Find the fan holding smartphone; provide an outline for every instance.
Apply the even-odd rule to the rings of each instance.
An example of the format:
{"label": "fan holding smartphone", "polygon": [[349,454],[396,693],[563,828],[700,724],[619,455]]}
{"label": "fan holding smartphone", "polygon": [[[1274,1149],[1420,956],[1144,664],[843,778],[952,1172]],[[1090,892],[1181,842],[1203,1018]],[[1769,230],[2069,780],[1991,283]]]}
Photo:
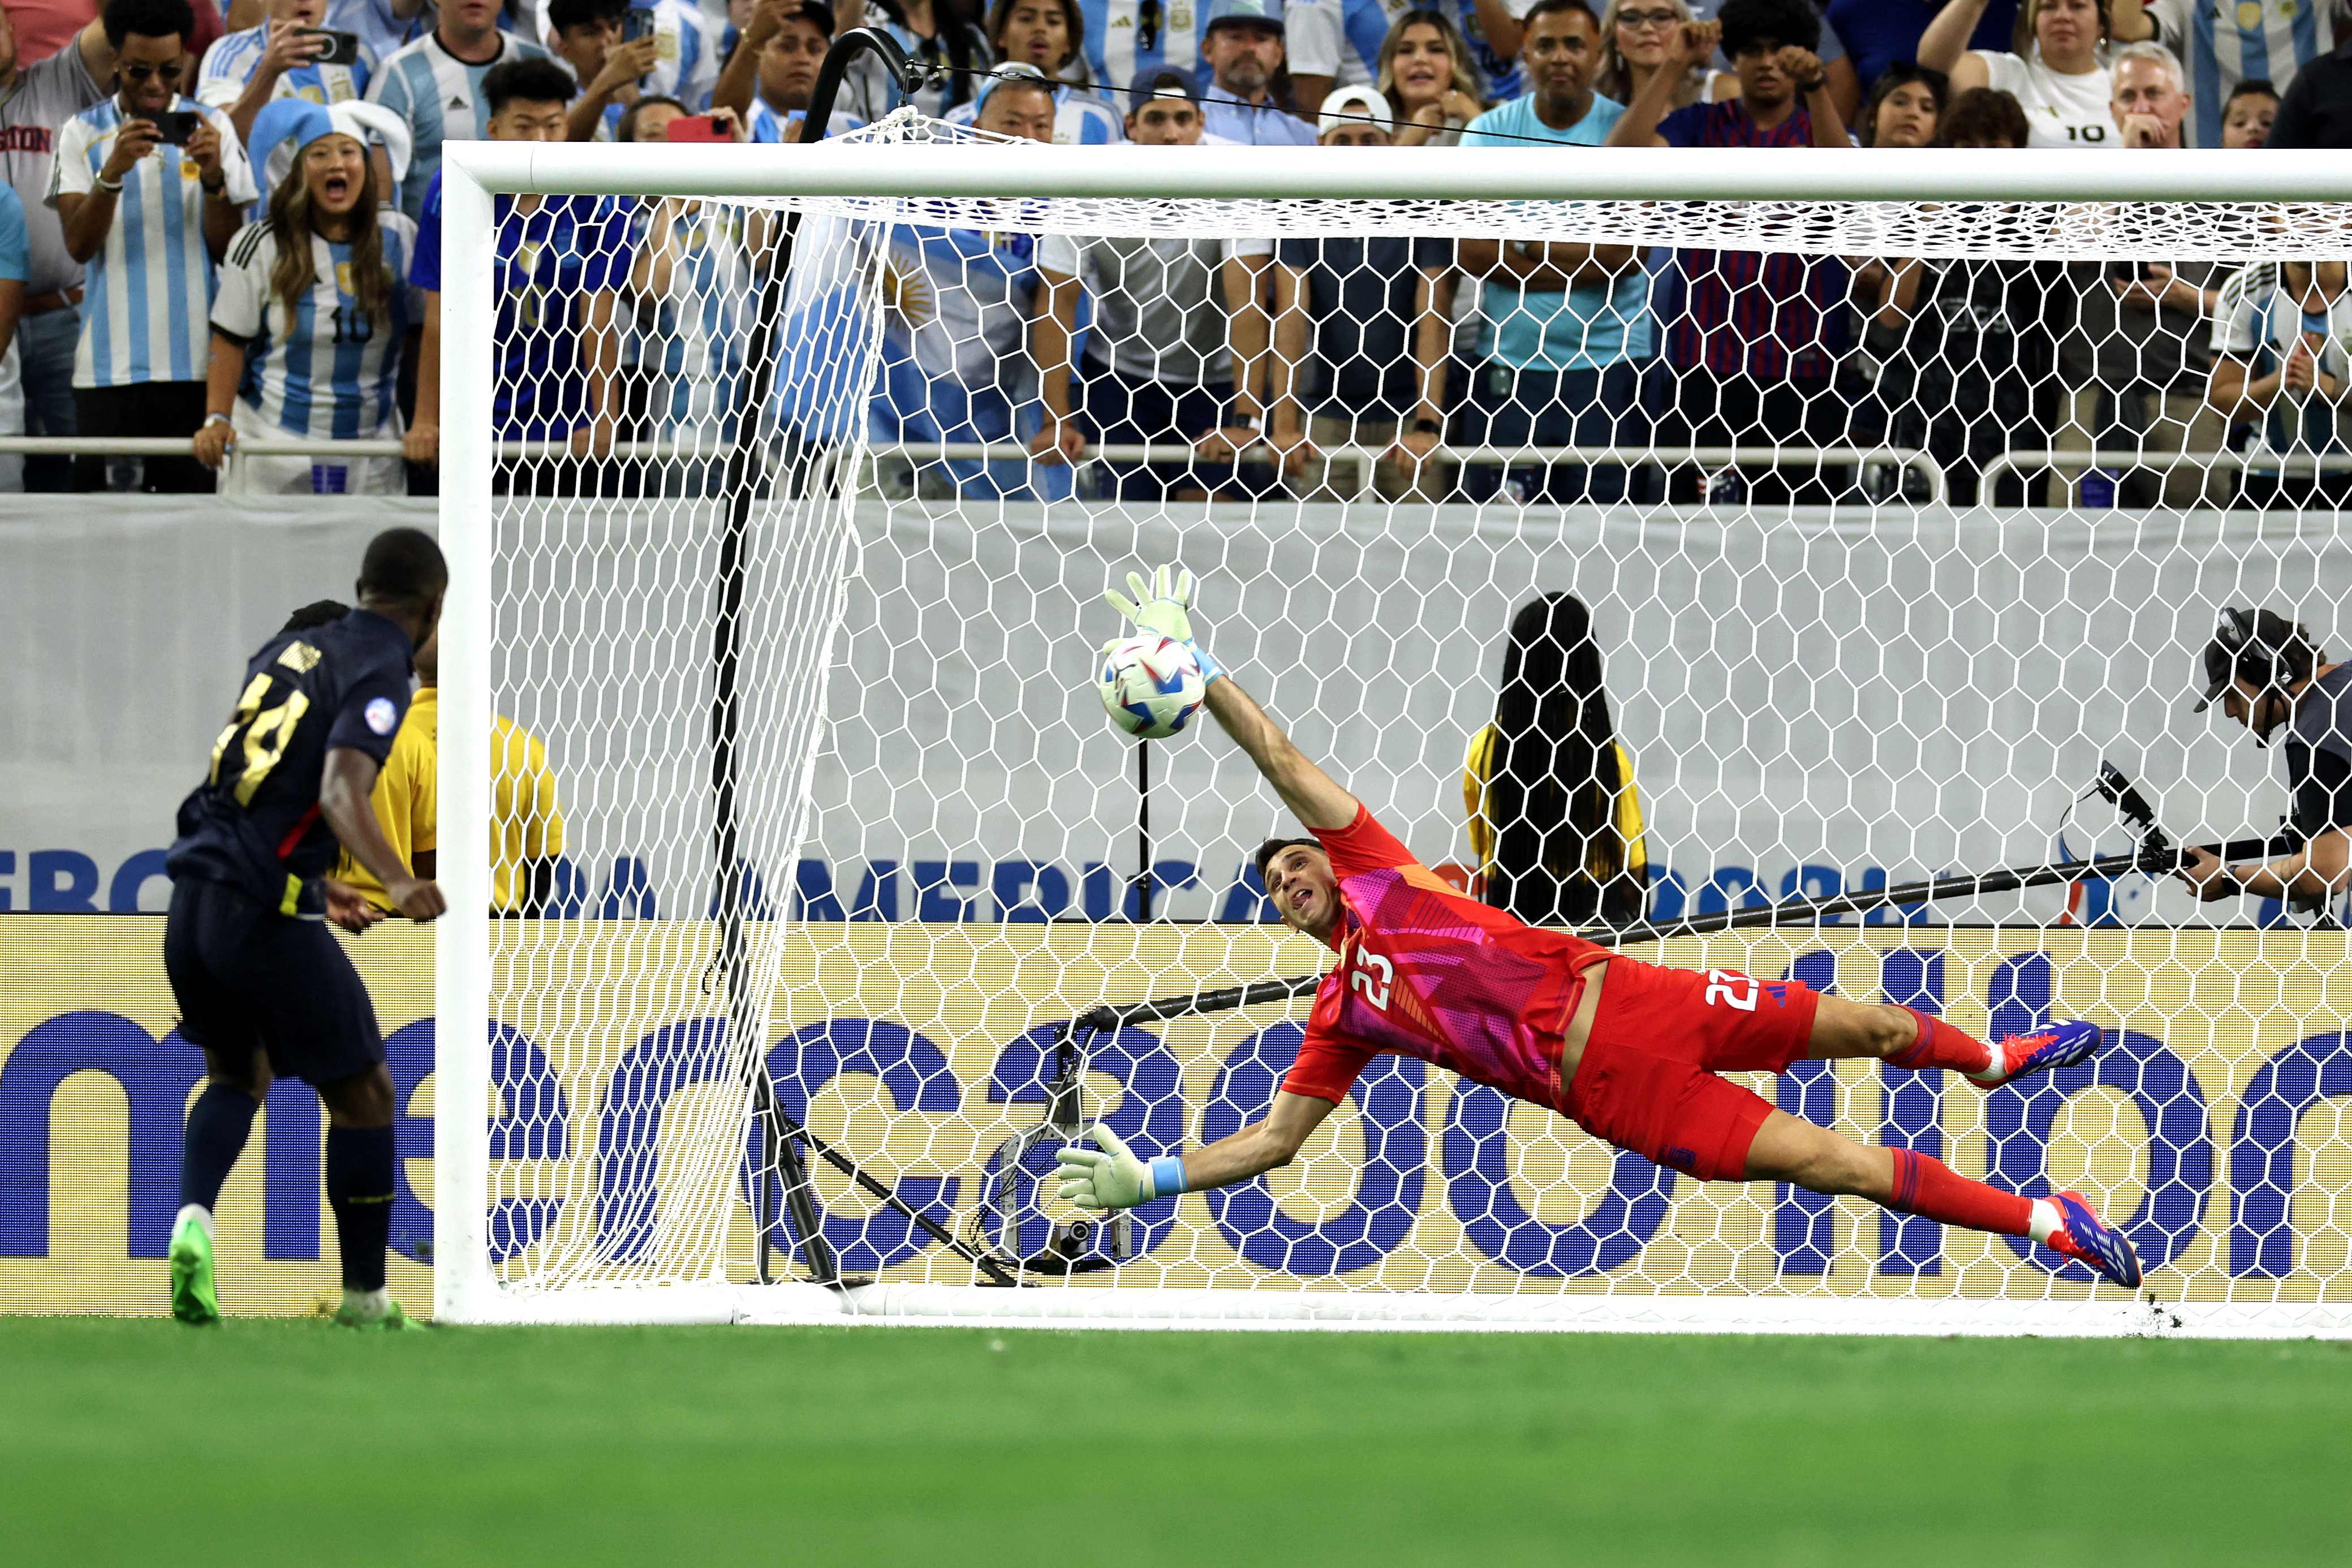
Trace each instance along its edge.
{"label": "fan holding smartphone", "polygon": [[[120,309],[85,312],[78,349],[75,403],[79,432],[85,437],[192,436],[204,420],[209,308],[215,264],[257,195],[240,140],[224,111],[204,108],[181,93],[192,15],[184,0],[142,0],[110,16],[121,30],[115,95],[66,121],[58,131],[53,189],[67,254],[88,266],[86,287],[93,300],[121,301]],[[213,477],[192,458],[145,458],[142,487],[153,491],[209,491]],[[75,458],[76,488],[104,489],[106,458]]]}
{"label": "fan holding smartphone", "polygon": [[258,26],[227,35],[205,53],[194,92],[200,101],[226,110],[240,137],[250,141],[255,118],[266,105],[281,98],[298,98],[330,105],[364,99],[377,63],[355,33],[326,27],[327,0],[269,0],[265,20]]}
{"label": "fan holding smartphone", "polygon": [[708,109],[717,74],[716,51],[698,10],[677,0],[632,5],[626,0],[554,0],[548,10],[551,48],[583,85],[566,121],[570,140],[609,140],[618,138],[621,117],[643,97],[671,97],[693,111]]}

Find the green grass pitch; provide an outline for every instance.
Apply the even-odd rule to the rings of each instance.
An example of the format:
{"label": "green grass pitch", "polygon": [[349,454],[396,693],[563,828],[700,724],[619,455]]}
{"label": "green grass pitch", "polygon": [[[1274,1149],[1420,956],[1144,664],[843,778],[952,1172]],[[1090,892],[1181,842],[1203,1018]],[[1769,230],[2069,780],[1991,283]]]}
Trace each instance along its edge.
{"label": "green grass pitch", "polygon": [[0,1319],[0,1559],[25,1564],[700,1564],[1348,1565],[1599,1563],[1759,1565],[2345,1564],[2352,1552],[2352,1345],[1542,1335],[1012,1332],[935,1329],[457,1330],[361,1338],[310,1322],[245,1321],[198,1332],[168,1322]]}

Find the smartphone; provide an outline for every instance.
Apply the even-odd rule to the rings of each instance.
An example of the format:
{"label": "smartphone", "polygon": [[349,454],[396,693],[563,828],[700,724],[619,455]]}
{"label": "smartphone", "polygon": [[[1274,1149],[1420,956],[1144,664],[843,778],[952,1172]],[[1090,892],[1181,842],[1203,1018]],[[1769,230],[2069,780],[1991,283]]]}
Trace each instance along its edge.
{"label": "smartphone", "polygon": [[734,140],[724,121],[717,115],[681,115],[670,121],[666,128],[665,140],[675,142],[730,143]]}
{"label": "smartphone", "polygon": [[657,14],[652,7],[632,6],[625,12],[622,42],[630,43],[654,35],[656,30]]}
{"label": "smartphone", "polygon": [[172,111],[162,114],[157,121],[162,142],[184,147],[203,123],[203,117],[195,111]]}
{"label": "smartphone", "polygon": [[359,62],[360,39],[356,33],[332,29],[306,29],[304,36],[320,37],[329,41],[326,50],[314,57],[311,63],[318,65],[352,66]]}

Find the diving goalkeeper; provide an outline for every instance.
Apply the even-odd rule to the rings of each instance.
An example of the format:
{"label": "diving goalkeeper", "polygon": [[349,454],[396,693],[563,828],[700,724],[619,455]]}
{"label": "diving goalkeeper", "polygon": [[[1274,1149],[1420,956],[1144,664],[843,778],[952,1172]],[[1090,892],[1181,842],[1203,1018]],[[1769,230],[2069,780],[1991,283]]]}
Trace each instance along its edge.
{"label": "diving goalkeeper", "polygon": [[1059,1155],[1060,1195],[1087,1209],[1118,1209],[1181,1192],[1226,1186],[1289,1162],[1375,1054],[1410,1054],[1567,1116],[1595,1136],[1703,1181],[1785,1181],[1822,1194],[1856,1194],[1891,1209],[1984,1232],[2026,1237],[2128,1289],[2142,1279],[2133,1245],[2072,1191],[2032,1199],[1968,1180],[1920,1152],[1866,1145],[1782,1112],[1720,1072],[1785,1069],[1796,1059],[1870,1058],[1909,1070],[1954,1070],[1986,1087],[2085,1059],[2103,1044],[2095,1024],[2062,1023],[1987,1047],[1938,1019],[1900,1005],[1869,1005],[1729,971],[1677,971],[1633,960],[1561,930],[1537,928],[1465,896],[1415,861],[1358,800],[1327,776],[1197,644],[1190,623],[1191,575],[1161,568],[1153,585],[1130,574],[1137,602],[1108,596],[1139,628],[1187,645],[1204,671],[1207,708],[1313,837],[1267,841],[1255,861],[1284,922],[1334,949],[1339,962],[1318,988],[1302,1045],[1265,1120],[1186,1154],[1140,1162],[1101,1125]]}

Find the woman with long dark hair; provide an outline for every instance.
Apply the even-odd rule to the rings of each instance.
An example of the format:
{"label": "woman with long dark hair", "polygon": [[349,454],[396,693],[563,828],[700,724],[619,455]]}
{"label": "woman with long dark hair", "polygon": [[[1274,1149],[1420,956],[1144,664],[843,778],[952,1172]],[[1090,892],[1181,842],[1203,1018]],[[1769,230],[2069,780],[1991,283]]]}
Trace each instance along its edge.
{"label": "woman with long dark hair", "polygon": [[[348,103],[329,107],[282,98],[255,116],[253,165],[265,170],[281,142],[292,149],[291,167],[276,182],[263,218],[241,228],[227,245],[212,313],[206,422],[194,437],[194,456],[219,469],[240,437],[391,438],[404,433],[394,391],[407,332],[422,320],[419,300],[408,283],[415,228],[398,210],[382,207],[383,185],[371,142],[381,142],[391,171],[404,172],[410,150],[407,124],[381,104]],[[405,470],[398,457],[343,459],[239,457],[224,479],[223,491],[244,493],[403,494]]]}
{"label": "woman with long dark hair", "polygon": [[1474,856],[1482,870],[1484,900],[1532,924],[1578,927],[1630,925],[1646,917],[1649,879],[1643,815],[1630,753],[1616,736],[1603,682],[1602,661],[1586,606],[1570,593],[1546,594],[1520,608],[1511,624],[1495,721],[1473,739],[1464,784]]}

